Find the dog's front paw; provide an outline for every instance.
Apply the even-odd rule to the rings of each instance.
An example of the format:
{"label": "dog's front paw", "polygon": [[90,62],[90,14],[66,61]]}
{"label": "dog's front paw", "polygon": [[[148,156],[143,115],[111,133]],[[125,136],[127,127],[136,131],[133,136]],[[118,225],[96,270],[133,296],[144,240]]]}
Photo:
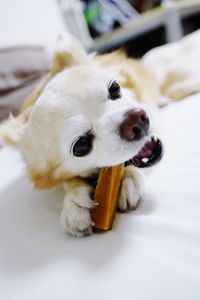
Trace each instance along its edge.
{"label": "dog's front paw", "polygon": [[69,233],[74,236],[80,237],[87,236],[91,235],[93,232],[92,227],[93,223],[90,216],[90,212],[88,208],[82,207],[79,206],[72,202],[70,204],[70,210],[69,207],[63,207],[63,209],[61,213],[61,227],[63,231]]}
{"label": "dog's front paw", "polygon": [[65,193],[65,197],[63,203],[63,207],[61,213],[60,221],[61,223],[61,227],[63,231],[69,233],[74,236],[81,237],[91,235],[93,232],[92,228],[93,224],[90,214],[90,209],[95,206],[95,202],[91,200],[90,196],[91,192],[91,187],[80,180],[74,179],[67,183],[63,184],[63,186]]}
{"label": "dog's front paw", "polygon": [[130,166],[125,169],[125,174],[124,179],[123,179],[120,193],[118,201],[118,209],[123,212],[130,210],[132,210],[136,208],[139,201],[142,193],[143,179],[140,172],[137,170],[133,168],[135,167]]}
{"label": "dog's front paw", "polygon": [[63,231],[69,233],[74,236],[81,237],[91,235],[93,231],[92,230],[92,222],[89,209],[77,206],[76,204],[72,204],[73,206],[70,211],[63,209],[61,213],[61,227]]}

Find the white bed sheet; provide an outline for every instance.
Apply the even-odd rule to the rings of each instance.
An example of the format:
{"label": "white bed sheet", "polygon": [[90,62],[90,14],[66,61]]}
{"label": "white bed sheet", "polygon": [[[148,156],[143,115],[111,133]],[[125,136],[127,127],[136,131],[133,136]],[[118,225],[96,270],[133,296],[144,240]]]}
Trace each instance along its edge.
{"label": "white bed sheet", "polygon": [[165,147],[165,154],[161,163],[153,169],[151,174],[148,178],[145,195],[136,211],[126,214],[117,214],[112,231],[80,239],[65,235],[60,231],[59,222],[59,215],[62,196],[58,190],[44,191],[34,191],[26,178],[23,164],[18,154],[12,150],[5,148],[0,151],[0,298],[4,300],[23,299],[51,300],[108,299],[144,300],[148,299],[177,300],[200,300],[200,141],[198,132],[200,127],[200,94],[196,94],[183,101],[169,106],[161,111],[161,130]]}

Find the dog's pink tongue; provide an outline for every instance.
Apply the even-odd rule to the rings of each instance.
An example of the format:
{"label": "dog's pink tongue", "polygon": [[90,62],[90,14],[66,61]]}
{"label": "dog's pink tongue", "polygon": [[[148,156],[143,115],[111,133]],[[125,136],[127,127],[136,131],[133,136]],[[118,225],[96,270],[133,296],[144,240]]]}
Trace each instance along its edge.
{"label": "dog's pink tongue", "polygon": [[150,157],[152,153],[152,150],[149,149],[145,147],[139,152],[140,156],[145,157]]}
{"label": "dog's pink tongue", "polygon": [[147,158],[151,156],[152,154],[152,150],[153,150],[155,146],[155,142],[151,141],[148,141],[140,151],[139,154],[140,157],[145,157]]}

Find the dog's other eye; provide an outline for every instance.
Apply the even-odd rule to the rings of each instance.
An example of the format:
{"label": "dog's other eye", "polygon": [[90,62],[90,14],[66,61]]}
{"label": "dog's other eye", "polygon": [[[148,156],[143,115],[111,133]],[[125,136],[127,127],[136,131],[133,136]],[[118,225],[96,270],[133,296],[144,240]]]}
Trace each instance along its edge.
{"label": "dog's other eye", "polygon": [[85,156],[90,153],[92,149],[94,136],[92,134],[88,134],[85,136],[81,137],[77,140],[73,146],[73,155],[77,157],[81,157]]}
{"label": "dog's other eye", "polygon": [[111,100],[115,100],[121,97],[121,89],[119,83],[116,81],[112,81],[112,82],[109,87],[108,92],[109,90],[109,97]]}

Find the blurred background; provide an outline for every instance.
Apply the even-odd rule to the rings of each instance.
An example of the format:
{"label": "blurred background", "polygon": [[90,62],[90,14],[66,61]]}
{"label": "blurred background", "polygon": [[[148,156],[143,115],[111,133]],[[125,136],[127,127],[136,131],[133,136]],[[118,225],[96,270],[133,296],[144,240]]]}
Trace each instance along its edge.
{"label": "blurred background", "polygon": [[180,39],[184,35],[189,33],[200,27],[200,0],[105,0],[14,0],[0,0],[0,47],[5,46],[22,43],[27,44],[38,44],[53,47],[57,36],[61,31],[68,30],[78,37],[79,39],[89,51],[93,50],[103,52],[112,50],[123,46],[131,56],[141,57],[145,52],[154,47]]}
{"label": "blurred background", "polygon": [[50,67],[50,54],[55,47],[58,35],[64,31],[68,31],[75,35],[88,51],[96,51],[102,53],[110,51],[119,48],[124,48],[129,56],[140,58],[149,50],[157,46],[178,40],[185,35],[192,32],[200,27],[200,0],[98,0],[4,0],[0,0],[0,121],[7,117],[10,112],[17,114],[20,106],[26,96],[29,95]]}

